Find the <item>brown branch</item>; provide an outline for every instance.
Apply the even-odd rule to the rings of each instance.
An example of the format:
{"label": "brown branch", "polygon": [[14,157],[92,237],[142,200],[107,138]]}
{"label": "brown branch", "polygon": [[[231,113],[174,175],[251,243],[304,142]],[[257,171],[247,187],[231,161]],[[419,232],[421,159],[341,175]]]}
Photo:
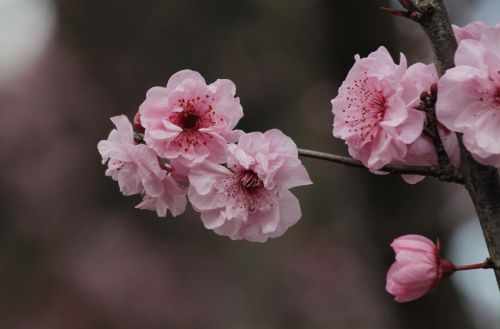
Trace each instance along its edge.
{"label": "brown branch", "polygon": [[497,169],[492,167],[482,165],[478,163],[473,159],[471,154],[464,148],[463,143],[460,143],[462,152],[462,171],[466,180],[465,186],[475,206],[492,261],[496,264],[497,269],[495,273],[498,285],[500,290],[500,177]]}
{"label": "brown branch", "polygon": [[[461,175],[456,169],[452,168],[444,169],[434,166],[401,166],[387,165],[377,171],[391,174],[406,175],[415,175],[435,177],[442,181],[451,182],[462,184],[464,183],[463,177]],[[306,157],[324,160],[356,168],[367,169],[361,161],[351,158],[327,153],[304,149],[299,149],[299,155]]]}
{"label": "brown branch", "polygon": [[418,13],[416,21],[418,21],[430,39],[433,49],[434,59],[438,73],[440,76],[444,74],[447,69],[454,67],[454,57],[457,47],[457,42],[454,35],[446,8],[444,4],[443,0],[422,0],[417,2],[417,11]]}

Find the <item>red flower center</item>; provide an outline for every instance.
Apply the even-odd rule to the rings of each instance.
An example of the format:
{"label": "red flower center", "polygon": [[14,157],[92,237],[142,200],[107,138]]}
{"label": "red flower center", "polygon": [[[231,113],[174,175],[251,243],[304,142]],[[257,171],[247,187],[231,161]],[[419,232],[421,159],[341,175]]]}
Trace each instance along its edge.
{"label": "red flower center", "polygon": [[179,112],[176,112],[169,116],[169,120],[176,125],[183,129],[184,132],[192,133],[197,131],[202,128],[206,128],[215,125],[215,113],[210,103],[209,94],[204,97],[194,97],[190,99],[179,99],[178,104],[183,110]]}
{"label": "red flower center", "polygon": [[184,130],[197,130],[198,127],[200,122],[200,117],[197,113],[190,111],[185,111],[181,112],[178,119],[179,119],[179,126]]}
{"label": "red flower center", "polygon": [[251,193],[259,191],[264,187],[262,180],[260,179],[256,173],[250,170],[246,170],[240,174],[239,181],[240,181],[240,185],[246,192]]}

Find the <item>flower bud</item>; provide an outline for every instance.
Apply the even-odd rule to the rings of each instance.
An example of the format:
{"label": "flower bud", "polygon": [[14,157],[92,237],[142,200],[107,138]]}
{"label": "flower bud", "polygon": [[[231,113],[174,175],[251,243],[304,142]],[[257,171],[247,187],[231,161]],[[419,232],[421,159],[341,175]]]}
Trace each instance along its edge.
{"label": "flower bud", "polygon": [[396,254],[396,260],[387,273],[386,290],[394,296],[397,302],[408,302],[419,298],[431,291],[435,288],[441,278],[449,276],[454,273],[456,269],[454,264],[447,260],[440,258],[440,253],[439,240],[436,245],[426,237],[418,235],[405,235],[394,240],[391,246],[394,250]]}

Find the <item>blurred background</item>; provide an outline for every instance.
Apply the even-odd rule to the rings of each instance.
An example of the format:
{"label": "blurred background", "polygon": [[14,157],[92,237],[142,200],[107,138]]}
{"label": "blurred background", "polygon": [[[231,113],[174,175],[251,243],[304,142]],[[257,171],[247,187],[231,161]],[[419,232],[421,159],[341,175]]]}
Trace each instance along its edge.
{"label": "blurred background", "polygon": [[[480,262],[488,255],[469,198],[458,186],[427,179],[415,186],[406,185],[399,177],[375,176],[364,171],[308,159],[303,160],[315,184],[294,190],[302,205],[303,218],[283,236],[263,244],[229,240],[204,229],[198,215],[191,210],[176,218],[157,218],[154,213],[134,209],[140,198],[121,196],[116,183],[106,176],[95,145],[113,129],[108,117],[124,113],[132,118],[150,86],[164,85],[172,73],[185,68],[201,71],[209,83],[220,77],[234,80],[246,114],[238,127],[248,131],[278,128],[293,138],[300,147],[345,154],[345,145],[331,136],[332,120],[330,102],[359,52],[363,57],[384,44],[397,59],[401,50],[410,60],[430,62],[428,45],[419,26],[381,13],[377,6],[398,5],[387,1],[281,0],[185,0],[181,1],[85,0],[0,0],[0,212],[0,328],[147,328],[287,328],[356,328],[393,329],[494,328],[499,318],[500,297],[492,273],[485,271],[463,272],[440,284],[437,292],[409,304],[396,304],[385,290],[385,272],[394,259],[389,244],[397,236],[413,232],[442,240],[447,257],[458,264]],[[499,0],[448,0],[453,22],[460,25],[479,19],[491,24],[500,21]]]}

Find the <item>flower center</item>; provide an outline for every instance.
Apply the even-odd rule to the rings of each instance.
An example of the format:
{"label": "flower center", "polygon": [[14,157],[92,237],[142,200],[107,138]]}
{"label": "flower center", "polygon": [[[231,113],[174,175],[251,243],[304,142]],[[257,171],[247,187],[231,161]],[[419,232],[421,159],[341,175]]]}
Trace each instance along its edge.
{"label": "flower center", "polygon": [[497,112],[500,108],[500,86],[495,89],[484,92],[482,94],[479,99],[479,101],[483,102],[483,105],[491,110],[496,110]]}
{"label": "flower center", "polygon": [[214,98],[210,98],[209,94],[204,97],[194,97],[190,99],[185,99],[183,98],[178,100],[178,106],[183,109],[168,116],[170,121],[181,128],[186,132],[195,132],[202,128],[206,128],[215,125],[215,113],[213,108],[210,103],[214,100]]}
{"label": "flower center", "polygon": [[197,130],[197,129],[199,125],[200,117],[197,113],[190,111],[184,111],[180,113],[179,118],[179,126],[184,130]]}
{"label": "flower center", "polygon": [[277,190],[267,190],[264,186],[263,181],[258,177],[256,173],[251,170],[244,170],[230,175],[223,179],[223,187],[226,197],[227,207],[233,211],[245,210],[251,212],[269,210],[273,205],[273,200]]}
{"label": "flower center", "polygon": [[264,187],[262,180],[260,179],[256,173],[250,170],[246,170],[240,174],[239,180],[241,188],[247,192],[247,193],[251,193],[259,191]]}

